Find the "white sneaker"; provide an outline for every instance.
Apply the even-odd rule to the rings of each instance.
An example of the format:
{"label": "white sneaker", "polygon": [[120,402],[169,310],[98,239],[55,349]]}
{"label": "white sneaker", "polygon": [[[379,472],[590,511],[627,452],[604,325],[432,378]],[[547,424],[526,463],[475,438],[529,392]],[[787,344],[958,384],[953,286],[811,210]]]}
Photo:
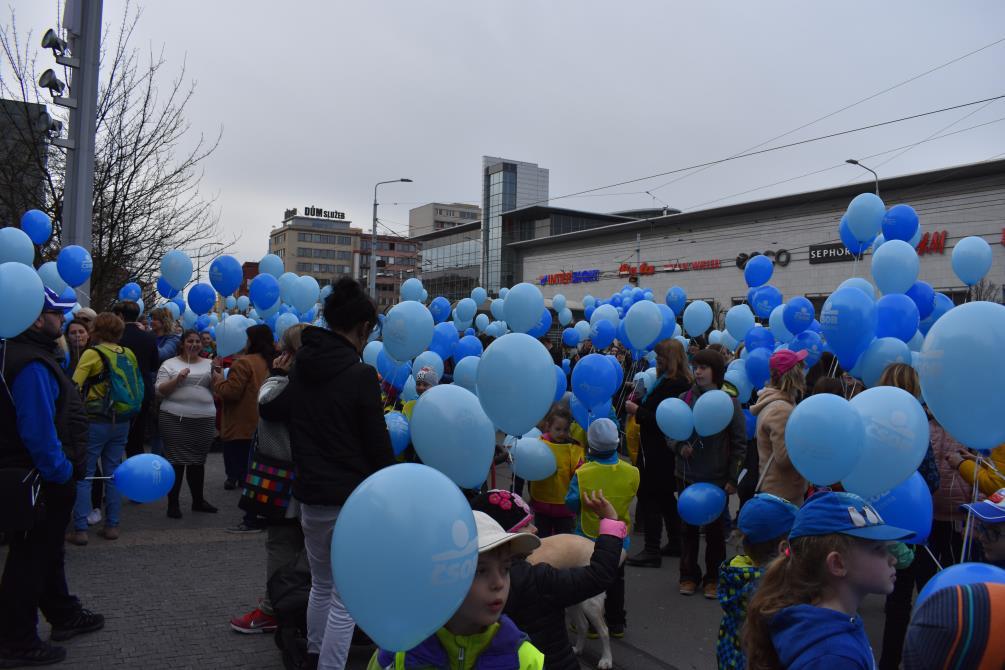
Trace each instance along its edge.
{"label": "white sneaker", "polygon": [[100,508],[95,508],[87,515],[87,523],[92,526],[96,525],[102,521],[102,513]]}

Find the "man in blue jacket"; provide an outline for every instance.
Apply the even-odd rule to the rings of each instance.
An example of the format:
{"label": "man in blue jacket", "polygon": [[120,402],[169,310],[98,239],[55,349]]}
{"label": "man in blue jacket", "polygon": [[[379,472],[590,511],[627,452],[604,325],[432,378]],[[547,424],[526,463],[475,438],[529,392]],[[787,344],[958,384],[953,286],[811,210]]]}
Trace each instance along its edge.
{"label": "man in blue jacket", "polygon": [[64,312],[73,305],[60,300],[57,294],[46,287],[43,311],[33,325],[15,338],[0,342],[3,390],[0,394],[0,468],[36,468],[42,479],[41,496],[44,513],[29,531],[9,535],[9,549],[0,587],[0,668],[57,663],[65,658],[67,650],[38,639],[36,612],[40,609],[52,626],[51,641],[60,641],[104,627],[104,616],[87,611],[68,590],[64,567],[64,535],[75,499],[75,478],[82,476],[87,444],[87,420],[82,401],[71,380],[62,372],[57,357]]}

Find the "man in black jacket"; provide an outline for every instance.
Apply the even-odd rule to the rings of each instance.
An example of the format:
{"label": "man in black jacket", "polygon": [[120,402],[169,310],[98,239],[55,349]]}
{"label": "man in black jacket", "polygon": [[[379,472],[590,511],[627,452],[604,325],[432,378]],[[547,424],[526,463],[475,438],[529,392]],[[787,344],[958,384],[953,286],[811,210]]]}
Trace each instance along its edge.
{"label": "man in black jacket", "polygon": [[145,329],[137,322],[140,315],[139,305],[132,301],[124,301],[117,304],[113,310],[125,321],[125,328],[119,344],[132,350],[136,359],[138,370],[144,382],[144,398],[140,411],[132,420],[126,447],[126,457],[144,453],[144,444],[149,412],[154,398],[154,382],[159,366],[159,361],[156,335]]}
{"label": "man in black jacket", "polygon": [[40,608],[52,626],[51,641],[59,641],[103,628],[104,617],[82,608],[77,598],[69,594],[64,569],[64,532],[69,522],[76,493],[75,479],[83,476],[87,444],[87,418],[81,398],[71,380],[63,372],[58,362],[56,341],[60,335],[64,311],[73,304],[61,302],[58,295],[46,287],[43,312],[28,330],[9,341],[0,341],[4,391],[0,393],[0,469],[36,469],[42,478],[41,496],[44,513],[27,532],[10,534],[10,545],[0,587],[0,668],[57,663],[66,657],[66,649],[39,640],[37,629],[37,612]]}

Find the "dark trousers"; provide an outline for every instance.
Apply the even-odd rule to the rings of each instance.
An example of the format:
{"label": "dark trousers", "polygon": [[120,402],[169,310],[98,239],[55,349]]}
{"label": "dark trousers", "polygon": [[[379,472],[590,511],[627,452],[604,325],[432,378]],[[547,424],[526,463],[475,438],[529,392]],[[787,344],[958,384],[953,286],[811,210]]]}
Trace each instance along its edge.
{"label": "dark trousers", "polygon": [[[885,621],[879,670],[895,670],[900,667],[904,642],[912,611],[912,603],[915,587],[920,591],[939,569],[923,546],[915,546],[915,558],[911,565],[903,570],[898,570],[894,591],[887,597],[885,607]],[[953,530],[952,522],[935,520],[933,524],[932,531],[928,540],[928,546],[944,568],[959,562],[962,546],[962,536]]]}
{"label": "dark trousers", "polygon": [[[151,403],[150,399],[145,397],[144,401],[138,414],[132,418],[129,433],[127,440],[125,453],[127,458],[140,454],[145,453],[145,438]],[[152,394],[148,393],[145,395],[149,396]]]}
{"label": "dark trousers", "polygon": [[659,460],[651,459],[644,460],[644,465],[640,472],[640,484],[638,492],[639,506],[641,513],[636,515],[641,518],[645,536],[644,548],[647,552],[660,553],[663,530],[665,524],[668,541],[672,544],[679,543],[681,538],[681,521],[678,514],[674,485],[674,457],[670,455]]}
{"label": "dark trousers", "polygon": [[575,529],[575,517],[561,517],[549,516],[542,513],[536,513],[534,523],[538,530],[538,536],[542,538],[565,533],[572,533]]}
{"label": "dark trousers", "polygon": [[[691,525],[681,520],[682,534],[682,542],[680,564],[680,582],[689,581],[707,583],[717,581],[719,567],[726,557],[725,532],[722,515],[712,522],[702,527]],[[700,544],[700,535],[703,528],[705,537],[704,578],[698,563]],[[681,491],[689,484],[678,479],[678,485]]]}
{"label": "dark trousers", "polygon": [[239,485],[243,484],[248,467],[248,462],[250,454],[251,440],[229,440],[223,442],[223,449],[225,469],[227,479],[234,481]]}
{"label": "dark trousers", "polygon": [[625,597],[625,567],[623,563],[618,570],[616,579],[612,585],[606,590],[605,611],[605,620],[608,626],[615,625],[625,626],[626,622]]}
{"label": "dark trousers", "polygon": [[50,624],[59,624],[74,618],[81,608],[77,598],[69,594],[64,569],[64,534],[70,519],[76,495],[76,484],[72,481],[64,485],[43,484],[45,515],[28,534],[10,534],[8,554],[0,586],[0,645],[18,649],[31,647],[39,642],[37,630],[39,608]]}
{"label": "dark trousers", "polygon": [[187,479],[188,484],[193,504],[198,504],[204,500],[204,490],[205,468],[205,464],[195,465],[185,465],[171,464],[175,474],[175,482],[171,490],[168,495],[168,502],[169,506],[178,507],[179,503],[180,492],[183,478]]}
{"label": "dark trousers", "polygon": [[744,468],[747,471],[743,479],[737,484],[737,492],[741,510],[743,505],[755,495],[756,491],[756,487],[759,477],[759,458],[756,440],[748,440]]}

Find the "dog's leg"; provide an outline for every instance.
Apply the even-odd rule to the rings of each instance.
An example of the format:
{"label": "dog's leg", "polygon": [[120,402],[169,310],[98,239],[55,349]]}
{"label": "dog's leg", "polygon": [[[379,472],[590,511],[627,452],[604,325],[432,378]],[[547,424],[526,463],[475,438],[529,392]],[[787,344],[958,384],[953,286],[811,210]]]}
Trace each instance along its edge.
{"label": "dog's leg", "polygon": [[581,655],[584,649],[587,636],[588,622],[582,603],[568,607],[566,610],[566,616],[572,623],[575,627],[576,633],[576,639],[573,645],[573,650],[576,655]]}
{"label": "dog's leg", "polygon": [[583,602],[582,606],[586,616],[594,628],[602,645],[603,652],[596,666],[601,670],[610,670],[613,666],[613,662],[609,631],[604,616],[604,607],[606,595],[602,593]]}

